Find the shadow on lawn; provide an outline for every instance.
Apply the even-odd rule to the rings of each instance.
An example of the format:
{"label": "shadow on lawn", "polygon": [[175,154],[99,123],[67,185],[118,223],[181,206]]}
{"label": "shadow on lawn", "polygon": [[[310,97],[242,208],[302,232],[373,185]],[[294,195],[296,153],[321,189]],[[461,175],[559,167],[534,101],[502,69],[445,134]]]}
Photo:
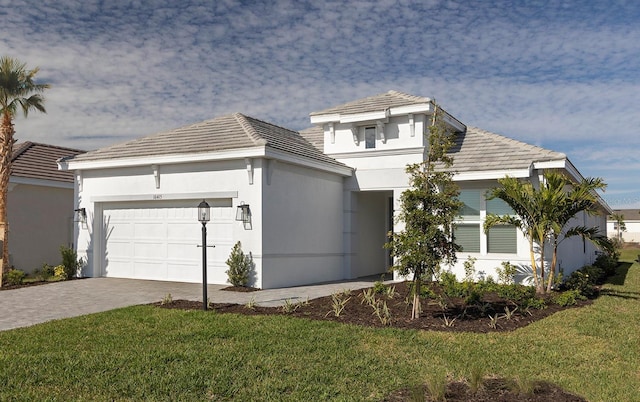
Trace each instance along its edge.
{"label": "shadow on lawn", "polygon": [[[633,263],[628,262],[624,262],[618,266],[616,275],[609,277],[605,283],[620,286],[624,285],[628,272]],[[620,291],[612,289],[603,289],[599,292],[601,296],[609,296],[616,297],[624,299],[629,299],[640,300],[640,293],[636,292]]]}

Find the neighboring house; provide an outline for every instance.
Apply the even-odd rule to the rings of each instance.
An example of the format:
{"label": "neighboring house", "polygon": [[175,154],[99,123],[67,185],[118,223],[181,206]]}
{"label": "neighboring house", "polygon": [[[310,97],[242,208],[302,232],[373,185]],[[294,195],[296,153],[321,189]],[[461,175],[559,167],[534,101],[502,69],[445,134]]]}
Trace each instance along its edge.
{"label": "neighboring house", "polygon": [[[640,208],[638,209],[619,209],[613,210],[613,214],[621,214],[624,216],[624,220],[623,220],[626,230],[620,232],[621,239],[625,242],[632,243],[640,243]],[[617,222],[611,219],[609,215],[607,223],[607,236],[610,238],[617,238],[618,232]]]}
{"label": "neighboring house", "polygon": [[[89,261],[82,275],[201,282],[200,224],[195,210],[204,198],[212,207],[212,219],[207,226],[209,245],[208,274],[209,283],[226,283],[226,261],[234,242],[241,241],[243,250],[252,254],[256,269],[256,286],[266,289],[383,274],[390,268],[389,252],[383,248],[388,232],[402,230],[402,224],[393,220],[401,194],[408,187],[407,164],[422,162],[428,142],[425,137],[435,105],[430,99],[392,91],[310,114],[313,127],[300,133],[237,113],[60,160],[60,168],[76,172],[77,207],[87,211],[88,223],[76,227],[78,254]],[[476,268],[486,275],[493,274],[502,261],[529,265],[528,242],[512,227],[496,227],[485,236],[481,226],[487,212],[505,213],[509,209],[499,200],[485,202],[484,193],[507,174],[537,183],[545,169],[559,169],[578,181],[581,176],[564,154],[546,150],[465,125],[447,113],[444,120],[458,133],[452,156],[465,207],[457,233],[458,242],[465,248],[453,270],[463,276],[462,264],[467,255],[477,258]],[[559,264],[568,272],[594,260],[594,246],[573,238],[562,245]],[[609,208],[602,202],[603,216],[577,216],[579,223],[604,229]],[[251,211],[247,222],[236,220],[243,204]]]}
{"label": "neighboring house", "polygon": [[72,172],[58,170],[56,162],[60,157],[79,154],[84,151],[31,142],[15,143],[13,148],[11,177],[9,182],[8,207],[10,265],[26,272],[31,272],[41,268],[44,263],[59,264],[61,260],[60,246],[73,246],[74,222],[74,177]]}

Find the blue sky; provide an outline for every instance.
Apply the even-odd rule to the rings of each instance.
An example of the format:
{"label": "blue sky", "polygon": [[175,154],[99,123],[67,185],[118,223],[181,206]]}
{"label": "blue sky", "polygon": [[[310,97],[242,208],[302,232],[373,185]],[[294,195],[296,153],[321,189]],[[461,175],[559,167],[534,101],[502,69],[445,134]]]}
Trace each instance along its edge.
{"label": "blue sky", "polygon": [[89,150],[237,111],[296,130],[310,126],[308,113],[391,89],[433,98],[464,123],[567,154],[583,175],[603,177],[609,186],[603,196],[612,207],[640,208],[640,5],[637,1],[595,0],[573,1],[288,1],[182,1],[0,0],[0,54],[16,57],[31,67],[40,66],[39,80],[53,85],[46,95],[47,115],[35,113],[16,120],[16,138]]}

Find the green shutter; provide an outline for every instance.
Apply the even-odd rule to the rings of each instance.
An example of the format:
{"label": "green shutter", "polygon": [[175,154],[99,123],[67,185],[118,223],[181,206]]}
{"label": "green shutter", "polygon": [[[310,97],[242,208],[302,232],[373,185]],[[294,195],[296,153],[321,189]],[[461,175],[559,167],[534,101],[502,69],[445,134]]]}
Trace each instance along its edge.
{"label": "green shutter", "polygon": [[480,252],[480,224],[458,224],[455,229],[455,243],[461,246],[463,252],[471,253],[476,252]]}
{"label": "green shutter", "polygon": [[487,237],[487,245],[489,253],[509,253],[513,254],[517,253],[517,236],[516,227],[511,225],[497,225],[490,228]]}

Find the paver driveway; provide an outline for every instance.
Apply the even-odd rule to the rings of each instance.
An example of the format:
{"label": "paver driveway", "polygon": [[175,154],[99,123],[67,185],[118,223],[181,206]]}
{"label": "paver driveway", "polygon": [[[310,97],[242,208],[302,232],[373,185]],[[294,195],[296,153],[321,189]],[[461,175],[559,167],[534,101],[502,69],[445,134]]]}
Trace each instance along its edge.
{"label": "paver driveway", "polygon": [[[88,278],[9,290],[0,291],[0,331],[32,325],[52,320],[78,316],[134,305],[158,302],[170,293],[173,299],[202,300],[202,285],[195,283],[184,283],[108,278]],[[265,306],[280,306],[287,300],[294,302],[325,296],[346,289],[354,290],[371,286],[377,278],[365,278],[361,280],[288,288],[263,290],[248,293],[221,291],[226,285],[208,285],[208,297],[212,303],[230,302],[244,304],[253,298],[257,304]]]}

